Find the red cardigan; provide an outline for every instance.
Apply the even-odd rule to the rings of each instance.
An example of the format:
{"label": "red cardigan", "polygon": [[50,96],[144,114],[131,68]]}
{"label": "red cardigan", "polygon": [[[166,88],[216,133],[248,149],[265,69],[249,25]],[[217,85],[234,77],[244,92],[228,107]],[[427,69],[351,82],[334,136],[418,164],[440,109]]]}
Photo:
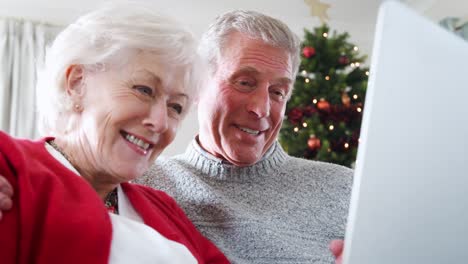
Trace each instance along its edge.
{"label": "red cardigan", "polygon": [[[4,176],[12,185],[15,193],[13,199],[13,209],[4,212],[4,216],[0,223],[0,262],[5,264],[14,263],[26,264],[33,263],[56,264],[108,263],[112,234],[112,227],[109,215],[101,199],[89,183],[66,168],[45,150],[45,142],[51,138],[34,141],[15,139],[0,131],[0,175]],[[135,209],[141,216],[144,222],[168,239],[185,245],[200,263],[229,263],[223,254],[209,241],[201,235],[172,198],[163,192],[135,184],[123,183],[122,188]]]}

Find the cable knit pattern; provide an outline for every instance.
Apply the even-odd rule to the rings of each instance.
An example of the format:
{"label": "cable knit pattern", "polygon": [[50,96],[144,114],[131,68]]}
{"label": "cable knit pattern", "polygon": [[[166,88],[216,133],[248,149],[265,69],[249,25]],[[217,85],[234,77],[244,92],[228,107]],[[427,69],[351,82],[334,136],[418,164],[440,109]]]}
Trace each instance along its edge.
{"label": "cable knit pattern", "polygon": [[205,236],[214,242],[228,257],[234,263],[282,263],[334,263],[334,259],[328,249],[329,240],[343,238],[352,182],[352,170],[338,165],[301,159],[287,155],[277,141],[257,164],[245,167],[237,167],[206,152],[194,140],[184,154],[167,159],[161,159],[137,182],[165,191],[176,199],[188,216]]}

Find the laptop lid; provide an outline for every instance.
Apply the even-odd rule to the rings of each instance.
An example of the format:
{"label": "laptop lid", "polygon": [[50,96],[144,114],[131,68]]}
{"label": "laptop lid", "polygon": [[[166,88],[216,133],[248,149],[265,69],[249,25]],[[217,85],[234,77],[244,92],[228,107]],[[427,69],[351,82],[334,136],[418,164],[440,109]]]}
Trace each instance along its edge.
{"label": "laptop lid", "polygon": [[367,93],[356,165],[354,183],[345,242],[344,264],[372,264],[457,263],[466,262],[468,258],[465,242],[468,234],[468,42],[417,14],[399,2],[389,1],[383,4],[379,11]]}

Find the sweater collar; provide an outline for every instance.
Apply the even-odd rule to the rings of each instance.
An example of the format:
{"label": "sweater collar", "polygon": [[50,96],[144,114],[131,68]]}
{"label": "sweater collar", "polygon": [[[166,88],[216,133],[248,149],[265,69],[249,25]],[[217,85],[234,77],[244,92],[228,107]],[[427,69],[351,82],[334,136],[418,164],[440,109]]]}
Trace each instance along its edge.
{"label": "sweater collar", "polygon": [[252,165],[243,167],[236,166],[224,160],[214,156],[203,149],[195,138],[188,147],[185,153],[180,156],[180,158],[203,173],[207,176],[221,180],[232,180],[239,181],[260,179],[273,173],[278,171],[288,156],[277,141],[274,143],[264,155],[260,161]]}

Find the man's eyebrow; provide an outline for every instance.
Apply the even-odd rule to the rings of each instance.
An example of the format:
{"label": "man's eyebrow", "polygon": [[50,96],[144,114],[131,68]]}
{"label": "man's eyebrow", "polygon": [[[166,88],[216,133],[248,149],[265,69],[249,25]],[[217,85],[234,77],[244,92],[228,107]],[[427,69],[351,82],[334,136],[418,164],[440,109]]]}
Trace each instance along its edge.
{"label": "man's eyebrow", "polygon": [[294,82],[289,78],[285,77],[283,77],[276,80],[278,83],[284,84],[288,84],[288,85]]}
{"label": "man's eyebrow", "polygon": [[257,74],[261,73],[255,68],[250,66],[244,66],[242,67],[236,72],[241,73],[252,73]]}
{"label": "man's eyebrow", "polygon": [[[256,74],[260,74],[260,73],[256,68],[249,66],[244,66],[239,69],[235,75],[237,76],[237,75],[245,73]],[[282,77],[274,80],[274,81],[283,84],[290,84],[294,82],[289,78],[287,77]]]}
{"label": "man's eyebrow", "polygon": [[235,71],[229,78],[229,79],[233,80],[245,74],[250,75],[257,75],[261,73],[256,69],[254,67],[248,66],[243,66]]}

